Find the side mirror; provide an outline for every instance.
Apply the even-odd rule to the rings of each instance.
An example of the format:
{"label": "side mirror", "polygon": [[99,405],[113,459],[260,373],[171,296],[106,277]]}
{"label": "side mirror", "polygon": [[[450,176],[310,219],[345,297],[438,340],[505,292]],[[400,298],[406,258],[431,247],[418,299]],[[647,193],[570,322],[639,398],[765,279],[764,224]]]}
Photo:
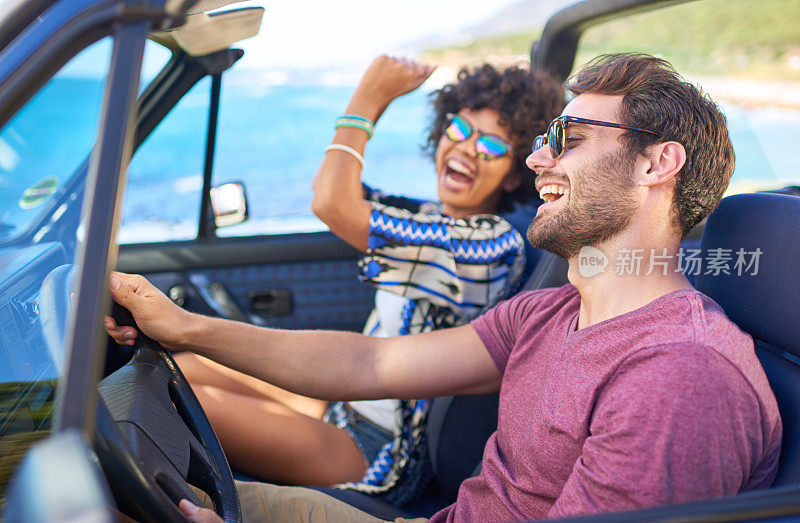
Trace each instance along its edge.
{"label": "side mirror", "polygon": [[83,436],[74,429],[60,433],[54,433],[48,438],[32,446],[17,469],[10,484],[0,518],[10,523],[46,523],[56,521],[91,521],[101,523],[118,521],[117,514],[109,487],[102,472],[96,456]]}
{"label": "side mirror", "polygon": [[210,188],[210,194],[211,204],[214,216],[215,224],[217,228],[235,225],[242,223],[249,218],[247,199],[244,184],[241,182],[231,182]]}

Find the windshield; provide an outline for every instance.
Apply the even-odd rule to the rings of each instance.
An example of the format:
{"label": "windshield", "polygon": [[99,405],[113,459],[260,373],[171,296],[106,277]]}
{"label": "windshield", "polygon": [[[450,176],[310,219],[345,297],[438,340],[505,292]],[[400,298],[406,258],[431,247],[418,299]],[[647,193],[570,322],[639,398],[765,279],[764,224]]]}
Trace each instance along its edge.
{"label": "windshield", "polygon": [[43,213],[87,157],[95,138],[95,129],[105,71],[98,68],[98,64],[107,63],[110,50],[110,42],[105,40],[87,49],[62,69],[0,132],[0,240],[19,235]]}
{"label": "windshield", "polygon": [[[0,238],[12,239],[0,247],[0,503],[3,498],[6,484],[28,447],[49,434],[56,400],[57,385],[64,368],[64,336],[75,272],[75,252],[82,191],[70,186],[78,181],[75,174],[91,150],[96,134],[104,80],[108,72],[112,40],[108,37],[92,45],[66,65],[0,132]],[[39,220],[45,224],[31,229]],[[57,229],[55,223],[68,222]]]}
{"label": "windshield", "polygon": [[[79,168],[86,160],[95,140],[96,124],[106,70],[99,64],[107,65],[112,42],[104,40],[85,50],[66,65],[0,132],[0,243],[20,235],[54,211],[53,204],[69,191],[68,184],[86,172]],[[148,41],[140,86],[146,86],[168,60],[172,54],[161,45]]]}

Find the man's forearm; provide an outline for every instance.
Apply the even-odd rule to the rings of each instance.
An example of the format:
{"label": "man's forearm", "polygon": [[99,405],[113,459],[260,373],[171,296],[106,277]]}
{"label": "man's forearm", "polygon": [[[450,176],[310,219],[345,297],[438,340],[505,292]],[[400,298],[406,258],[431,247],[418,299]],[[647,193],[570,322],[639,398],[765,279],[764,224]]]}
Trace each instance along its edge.
{"label": "man's forearm", "polygon": [[181,346],[222,364],[296,393],[321,399],[338,400],[371,399],[386,397],[380,385],[376,361],[380,339],[349,332],[319,331],[290,331],[264,328],[223,319],[192,315],[183,330]]}
{"label": "man's forearm", "polygon": [[[184,348],[210,358],[222,364],[296,393],[323,399],[346,400],[388,398],[419,398],[458,394],[475,394],[496,391],[500,383],[500,373],[475,330],[469,325],[395,338],[375,338],[347,332],[317,331],[289,331],[263,328],[243,323],[197,315],[180,308],[142,276],[113,273],[109,284],[114,301],[131,311],[141,332],[171,349]],[[112,317],[105,317],[105,328],[117,343],[134,346],[137,333],[132,327],[116,325]]]}

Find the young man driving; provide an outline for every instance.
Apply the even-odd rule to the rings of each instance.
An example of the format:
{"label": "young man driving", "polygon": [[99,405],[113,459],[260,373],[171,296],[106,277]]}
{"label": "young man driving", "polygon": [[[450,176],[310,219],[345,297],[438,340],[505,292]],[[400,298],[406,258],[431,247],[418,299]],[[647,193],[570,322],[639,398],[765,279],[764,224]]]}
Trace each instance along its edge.
{"label": "young man driving", "polygon": [[[339,332],[275,330],[194,315],[179,308],[141,277],[114,273],[110,282],[114,300],[131,310],[142,331],[169,348],[187,349],[296,393],[331,400],[426,397],[500,392],[498,428],[486,444],[481,473],[463,482],[456,503],[433,516],[432,521],[496,521],[560,517],[706,499],[769,487],[777,471],[782,428],[775,399],[754,352],[752,339],[730,322],[717,304],[691,287],[680,268],[679,241],[717,206],[733,172],[734,155],[723,114],[700,90],[681,79],[666,62],[647,55],[601,56],[571,78],[566,87],[576,95],[537,143],[526,164],[537,173],[536,187],[545,200],[527,231],[532,244],[568,258],[570,285],[521,293],[465,326],[402,338],[383,339]],[[370,516],[320,493],[296,487],[276,487],[253,483],[240,488],[245,519],[277,517],[375,520]],[[132,344],[134,332],[107,319],[106,328],[117,341]],[[217,516],[182,501],[181,509],[195,521],[207,521]]]}

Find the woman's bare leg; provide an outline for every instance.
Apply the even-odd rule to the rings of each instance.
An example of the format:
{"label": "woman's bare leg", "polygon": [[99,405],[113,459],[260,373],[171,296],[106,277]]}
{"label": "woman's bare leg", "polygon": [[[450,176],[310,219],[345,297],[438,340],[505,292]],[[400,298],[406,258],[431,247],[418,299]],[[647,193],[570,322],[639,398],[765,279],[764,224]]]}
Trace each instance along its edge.
{"label": "woman's bare leg", "polygon": [[245,473],[275,482],[298,485],[330,485],[341,482],[361,480],[366,469],[365,460],[355,443],[346,431],[335,426],[302,414],[278,402],[268,399],[245,395],[206,385],[195,385],[194,389],[218,436],[232,467]]}
{"label": "woman's bare leg", "polygon": [[275,401],[299,413],[321,421],[328,405],[327,401],[307,397],[290,392],[253,377],[226,367],[207,358],[202,357],[192,353],[185,352],[174,355],[174,359],[193,388],[197,392],[197,385],[205,385],[243,395]]}

